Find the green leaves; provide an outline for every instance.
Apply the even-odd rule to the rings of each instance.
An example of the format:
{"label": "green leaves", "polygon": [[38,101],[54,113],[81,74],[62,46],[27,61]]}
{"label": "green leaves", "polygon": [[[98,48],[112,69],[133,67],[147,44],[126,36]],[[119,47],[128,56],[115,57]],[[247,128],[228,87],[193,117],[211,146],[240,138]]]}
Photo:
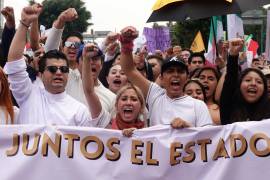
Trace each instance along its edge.
{"label": "green leaves", "polygon": [[82,33],[86,31],[87,31],[88,26],[92,24],[87,22],[89,21],[87,20],[91,19],[91,13],[86,9],[85,4],[85,3],[80,0],[46,0],[42,2],[43,6],[43,11],[40,16],[39,19],[40,24],[45,25],[46,29],[51,28],[53,23],[60,14],[63,11],[69,8],[75,8],[78,14],[79,18],[72,22],[66,24],[65,27],[64,33],[67,32],[77,31]]}

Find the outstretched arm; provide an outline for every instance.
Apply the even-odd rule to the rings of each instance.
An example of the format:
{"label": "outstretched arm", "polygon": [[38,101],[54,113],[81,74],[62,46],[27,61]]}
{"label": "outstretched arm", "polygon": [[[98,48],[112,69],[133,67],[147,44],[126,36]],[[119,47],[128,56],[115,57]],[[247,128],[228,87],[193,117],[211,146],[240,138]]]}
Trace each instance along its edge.
{"label": "outstretched arm", "polygon": [[21,17],[20,24],[14,37],[11,44],[10,49],[8,56],[8,60],[9,62],[21,59],[23,55],[24,48],[26,43],[26,36],[28,29],[33,21],[35,21],[38,17],[42,9],[42,6],[40,5],[36,6],[31,6],[23,8],[21,15]]}
{"label": "outstretched arm", "polygon": [[65,23],[68,22],[70,22],[78,18],[78,15],[75,9],[73,8],[69,8],[61,13],[58,17],[53,24],[53,26],[48,35],[47,40],[45,46],[45,52],[47,52],[54,49],[58,49],[61,42],[61,39]]}
{"label": "outstretched arm", "polygon": [[91,62],[93,57],[97,55],[98,51],[98,49],[94,44],[90,43],[91,44],[86,44],[83,50],[82,59],[83,57],[82,74],[82,79],[84,92],[86,97],[90,112],[93,119],[98,117],[100,114],[102,110],[101,102],[100,102],[99,98],[95,92],[94,89],[94,81],[91,68]]}
{"label": "outstretched arm", "polygon": [[22,105],[29,96],[31,94],[32,88],[32,84],[27,72],[26,71],[26,64],[24,59],[22,58],[25,45],[26,41],[26,34],[28,30],[28,28],[33,21],[38,18],[38,15],[42,8],[41,6],[36,7],[32,6],[28,6],[30,7],[26,7],[22,10],[21,17],[21,21],[16,33],[12,41],[8,57],[8,61],[5,66],[5,71],[7,75],[8,73],[8,79],[10,84],[10,88],[18,104],[18,105]]}
{"label": "outstretched arm", "polygon": [[121,49],[121,55],[120,62],[122,67],[130,82],[135,85],[139,87],[142,91],[145,97],[146,97],[150,86],[150,81],[145,78],[135,67],[133,60],[132,49],[133,51],[133,41],[136,37],[137,39],[138,34],[137,30],[133,27],[129,26],[122,30],[120,35]]}
{"label": "outstretched arm", "polygon": [[[39,43],[40,39],[39,26],[38,19],[39,18],[35,19],[32,23],[30,30],[30,44],[33,51],[35,51],[39,49],[40,47]],[[33,7],[37,7],[41,5],[38,4],[34,4]],[[40,15],[41,11],[40,11],[38,15]]]}
{"label": "outstretched arm", "polygon": [[3,59],[0,60],[1,62],[1,66],[4,67],[5,63],[6,63],[9,50],[11,42],[15,34],[15,22],[14,11],[12,7],[6,7],[1,10],[1,13],[4,17],[6,21],[5,24],[3,31],[2,36],[1,46],[3,54]]}
{"label": "outstretched arm", "polygon": [[227,64],[227,73],[226,73],[224,82],[221,94],[220,101],[220,108],[221,124],[223,125],[231,123],[230,118],[231,114],[233,110],[232,103],[233,105],[234,100],[232,96],[234,93],[237,87],[238,79],[238,59],[239,53],[242,49],[243,47],[244,41],[240,39],[235,39],[237,40],[232,40],[230,43],[229,56]]}
{"label": "outstretched arm", "polygon": [[32,50],[35,51],[39,49],[40,47],[39,43],[40,39],[39,26],[38,19],[36,19],[32,24],[30,30],[30,45]]}

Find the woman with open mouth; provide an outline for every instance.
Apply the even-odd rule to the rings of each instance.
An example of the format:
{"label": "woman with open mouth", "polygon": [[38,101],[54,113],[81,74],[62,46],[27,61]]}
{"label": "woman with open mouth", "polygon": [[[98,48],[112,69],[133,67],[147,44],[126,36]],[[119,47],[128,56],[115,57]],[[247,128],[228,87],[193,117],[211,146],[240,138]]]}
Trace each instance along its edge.
{"label": "woman with open mouth", "polygon": [[113,92],[116,94],[117,94],[118,90],[122,87],[128,83],[127,77],[121,68],[122,67],[118,64],[114,64],[110,69],[107,78],[106,77],[108,84],[108,88]]}
{"label": "woman with open mouth", "polygon": [[220,76],[220,75],[215,68],[211,67],[204,67],[199,71],[198,76],[199,80],[202,84],[204,87],[206,94],[206,98],[205,103],[206,101],[207,106],[213,122],[214,124],[219,125],[220,123],[220,111],[219,106],[215,99],[215,93],[216,89]]}
{"label": "woman with open mouth", "polygon": [[221,122],[223,124],[229,124],[234,122],[243,121],[259,121],[265,119],[270,118],[270,105],[269,101],[267,97],[267,86],[266,79],[261,71],[257,69],[251,68],[245,69],[243,72],[242,71],[239,78],[238,65],[238,60],[239,52],[242,50],[244,42],[238,39],[230,42],[229,55],[227,66],[227,71],[222,91],[220,100]]}
{"label": "woman with open mouth", "polygon": [[118,90],[116,98],[115,106],[116,112],[116,116],[112,118],[111,114],[109,112],[102,108],[100,100],[94,90],[94,81],[92,75],[91,64],[90,62],[92,57],[94,57],[97,52],[93,44],[86,44],[83,51],[83,55],[82,78],[84,91],[92,118],[92,123],[102,125],[102,127],[106,127],[112,129],[123,130],[123,134],[126,136],[131,136],[134,129],[139,129],[144,127],[145,125],[144,121],[140,119],[144,113],[145,105],[144,96],[139,88],[131,85],[127,85]]}

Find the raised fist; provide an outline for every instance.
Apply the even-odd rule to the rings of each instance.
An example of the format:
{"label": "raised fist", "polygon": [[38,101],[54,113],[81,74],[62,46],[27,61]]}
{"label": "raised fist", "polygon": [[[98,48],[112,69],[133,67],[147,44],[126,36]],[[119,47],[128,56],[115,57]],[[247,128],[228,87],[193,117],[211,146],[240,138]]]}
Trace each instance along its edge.
{"label": "raised fist", "polygon": [[65,23],[66,22],[70,22],[78,18],[78,15],[76,10],[74,9],[76,8],[68,8],[68,9],[64,11],[60,14],[58,18],[59,18],[59,20]]}
{"label": "raised fist", "polygon": [[109,44],[108,43],[106,50],[106,52],[110,55],[114,55],[119,48],[120,47],[118,43],[119,42],[113,42]]}
{"label": "raised fist", "polygon": [[1,10],[1,14],[3,15],[7,22],[8,21],[14,21],[14,11],[12,7],[6,6],[8,7],[6,7]]}
{"label": "raised fist", "polygon": [[239,52],[242,51],[244,44],[244,40],[239,38],[238,38],[231,40],[229,43],[229,54],[233,56],[239,55]]}
{"label": "raised fist", "polygon": [[136,30],[137,29],[131,26],[128,26],[121,30],[120,39],[121,44],[125,44],[133,42],[133,40],[137,38],[138,36],[138,31]]}
{"label": "raised fist", "polygon": [[83,59],[85,59],[89,60],[98,55],[99,50],[97,46],[96,45],[92,43],[89,43],[85,45],[83,50],[82,57],[83,55]]}
{"label": "raised fist", "polygon": [[117,41],[119,38],[119,34],[114,32],[109,32],[106,37],[106,38],[105,42],[106,40],[105,45],[106,46]]}
{"label": "raised fist", "polygon": [[23,8],[21,15],[21,20],[24,24],[25,25],[30,26],[30,24],[34,21],[38,19],[38,17],[40,14],[42,10],[42,5],[40,4],[34,4],[34,5]]}

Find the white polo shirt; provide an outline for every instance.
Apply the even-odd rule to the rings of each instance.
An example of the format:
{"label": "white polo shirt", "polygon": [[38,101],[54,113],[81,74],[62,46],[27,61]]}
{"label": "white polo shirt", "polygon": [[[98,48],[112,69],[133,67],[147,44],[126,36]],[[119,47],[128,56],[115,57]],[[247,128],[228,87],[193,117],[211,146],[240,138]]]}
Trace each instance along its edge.
{"label": "white polo shirt", "polygon": [[168,97],[165,90],[155,83],[151,83],[146,100],[147,105],[148,103],[149,110],[150,126],[161,124],[170,124],[173,119],[178,117],[190,123],[195,127],[203,126],[207,125],[212,124],[212,121],[208,109],[206,105],[203,101],[195,99],[189,96],[184,96],[177,98],[172,99]]}
{"label": "white polo shirt", "polygon": [[8,79],[10,84],[10,89],[11,89],[16,100],[20,107],[20,111],[18,121],[19,124],[38,124],[61,125],[86,126],[95,126],[96,122],[91,119],[89,112],[87,107],[70,96],[65,92],[57,94],[52,94],[43,88],[32,84],[31,80],[30,80],[26,71],[26,64],[24,59],[19,60],[11,62],[7,62],[5,67],[5,71],[8,75]]}

